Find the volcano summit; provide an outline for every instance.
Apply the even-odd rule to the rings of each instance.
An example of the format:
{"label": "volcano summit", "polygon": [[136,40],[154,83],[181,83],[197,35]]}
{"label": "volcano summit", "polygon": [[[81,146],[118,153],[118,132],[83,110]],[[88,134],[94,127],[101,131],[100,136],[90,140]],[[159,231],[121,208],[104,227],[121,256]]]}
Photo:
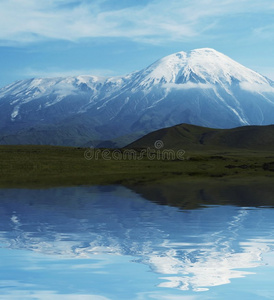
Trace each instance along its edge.
{"label": "volcano summit", "polygon": [[88,145],[99,146],[103,141],[110,140],[114,141],[112,145],[122,146],[145,134],[158,129],[183,123],[215,128],[230,128],[248,125],[268,125],[274,123],[274,83],[269,79],[241,65],[218,51],[206,48],[183,52],[179,52],[163,58],[144,69],[122,77],[111,77],[83,76],[60,78],[35,78],[16,82],[0,89],[0,144],[43,144],[81,146]]}

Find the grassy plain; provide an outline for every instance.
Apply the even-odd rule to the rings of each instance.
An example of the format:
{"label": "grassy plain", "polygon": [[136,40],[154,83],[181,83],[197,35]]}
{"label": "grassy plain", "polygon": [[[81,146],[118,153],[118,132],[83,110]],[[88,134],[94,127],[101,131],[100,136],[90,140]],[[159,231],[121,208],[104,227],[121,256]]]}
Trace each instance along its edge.
{"label": "grassy plain", "polygon": [[31,187],[36,188],[41,187],[81,185],[104,184],[115,184],[134,185],[172,180],[181,180],[185,182],[197,182],[202,180],[227,182],[232,181],[238,182],[255,181],[274,181],[274,153],[270,151],[259,150],[255,151],[243,150],[232,150],[223,149],[202,151],[198,150],[185,152],[181,159],[168,157],[159,150],[151,150],[151,153],[137,153],[137,158],[129,155],[122,157],[123,150],[93,150],[97,152],[87,152],[92,150],[81,148],[46,146],[0,146],[0,187]]}

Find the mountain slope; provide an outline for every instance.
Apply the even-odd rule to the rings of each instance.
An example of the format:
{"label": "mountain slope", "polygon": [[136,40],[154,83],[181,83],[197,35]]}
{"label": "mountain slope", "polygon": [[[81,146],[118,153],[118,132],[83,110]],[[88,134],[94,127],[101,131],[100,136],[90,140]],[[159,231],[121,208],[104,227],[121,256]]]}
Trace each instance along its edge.
{"label": "mountain slope", "polygon": [[123,145],[121,137],[132,140],[154,130],[182,123],[186,123],[215,128],[229,128],[247,125],[268,125],[274,123],[274,83],[265,77],[239,64],[228,57],[212,49],[195,49],[189,53],[179,52],[163,58],[142,70],[123,77],[106,78],[93,76],[83,76],[63,78],[41,79],[35,79],[20,81],[0,89],[0,144],[26,144],[30,143],[64,145],[98,145],[99,141],[116,140],[119,146]]}
{"label": "mountain slope", "polygon": [[150,133],[125,147],[128,148],[138,149],[147,148],[155,148],[154,142],[161,141],[162,149],[206,150],[235,149],[261,150],[270,151],[274,151],[274,125],[264,126],[244,126],[231,129],[215,129],[186,124],[182,124],[158,130]]}

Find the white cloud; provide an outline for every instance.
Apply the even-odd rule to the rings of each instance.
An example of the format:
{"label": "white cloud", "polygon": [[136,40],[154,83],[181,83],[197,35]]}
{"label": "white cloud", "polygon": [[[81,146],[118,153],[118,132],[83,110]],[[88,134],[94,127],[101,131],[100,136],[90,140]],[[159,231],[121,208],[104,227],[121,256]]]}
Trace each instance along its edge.
{"label": "white cloud", "polygon": [[[0,298],[1,296],[5,299],[17,300],[24,299],[28,299],[51,300],[60,300],[64,299],[71,300],[79,300],[77,299],[86,300],[111,300],[103,296],[98,295],[78,294],[72,295],[74,294],[59,294],[58,292],[49,290],[39,290],[40,286],[33,284],[25,283],[21,281],[13,280],[0,280],[1,289]],[[14,287],[11,291],[10,287]]]}
{"label": "white cloud", "polygon": [[271,86],[266,84],[258,84],[246,82],[241,82],[240,85],[241,89],[252,92],[259,93],[274,93],[274,87]]}
{"label": "white cloud", "polygon": [[253,30],[253,32],[256,37],[257,38],[270,40],[274,40],[274,24],[271,24],[266,26],[260,27],[259,27]]}
{"label": "white cloud", "polygon": [[199,89],[213,89],[214,87],[214,86],[208,83],[205,84],[201,83],[196,83],[189,82],[182,84],[168,83],[163,85],[166,89],[170,89],[185,90],[198,88]]}
{"label": "white cloud", "polygon": [[66,294],[59,294],[54,291],[45,291],[27,290],[29,291],[23,290],[19,290],[15,291],[9,291],[8,294],[3,294],[0,296],[4,296],[4,299],[18,300],[23,299],[29,299],[50,300],[61,300],[65,299],[70,300],[80,300],[78,299],[85,300],[110,300],[110,299],[103,296],[97,295],[75,294],[76,295]]}
{"label": "white cloud", "polygon": [[146,42],[157,43],[165,40],[182,40],[198,36],[203,32],[215,27],[222,16],[248,12],[268,11],[273,8],[272,0],[263,0],[259,2],[255,0],[226,0],[222,1],[204,0],[194,0],[190,1],[170,0],[167,5],[165,0],[155,0],[146,5],[141,5],[112,9],[105,6],[106,0],[99,0],[89,1],[79,0],[77,5],[71,5],[72,1],[55,0],[47,1],[25,0],[2,0],[0,14],[0,39],[2,43],[13,42],[27,43],[44,39],[59,39],[76,41],[82,38],[111,37],[121,37]]}
{"label": "white cloud", "polygon": [[[160,292],[149,292],[145,293],[139,293],[137,298],[135,299],[138,300],[156,299],[159,300],[196,300],[201,299],[199,296],[195,296],[185,295],[184,296],[180,295],[164,294]],[[203,297],[202,299],[203,299],[207,299]]]}
{"label": "white cloud", "polygon": [[209,250],[203,249],[204,254],[196,258],[193,262],[190,260],[181,261],[175,251],[168,251],[166,256],[151,256],[149,262],[150,266],[158,273],[168,275],[168,277],[161,277],[161,279],[165,281],[158,285],[159,287],[170,288],[176,288],[182,290],[192,290],[198,292],[209,290],[211,287],[230,283],[232,278],[241,278],[254,273],[246,270],[249,269],[254,269],[262,264],[262,254],[269,252],[271,250],[266,242],[254,239],[241,245],[245,252],[238,253],[228,248],[225,252],[223,247],[222,251],[216,249],[216,246]]}
{"label": "white cloud", "polygon": [[21,72],[24,76],[29,78],[34,77],[44,78],[61,77],[65,77],[83,75],[106,76],[113,76],[117,75],[113,70],[107,69],[74,69],[68,70],[52,69],[52,68],[40,70],[40,69],[27,68]]}

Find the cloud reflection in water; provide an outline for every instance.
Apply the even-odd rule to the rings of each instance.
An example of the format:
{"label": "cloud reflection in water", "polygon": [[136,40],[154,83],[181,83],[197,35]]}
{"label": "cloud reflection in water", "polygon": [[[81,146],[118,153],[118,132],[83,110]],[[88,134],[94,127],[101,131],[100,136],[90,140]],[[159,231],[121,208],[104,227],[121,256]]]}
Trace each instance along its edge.
{"label": "cloud reflection in water", "polygon": [[[134,262],[138,262],[146,265],[158,275],[159,279],[158,286],[183,290],[205,291],[212,287],[230,283],[231,279],[243,277],[256,272],[256,267],[264,265],[263,254],[273,251],[274,235],[274,228],[272,222],[274,214],[274,210],[257,208],[251,209],[229,206],[214,206],[197,210],[181,211],[175,207],[163,206],[151,202],[123,187],[102,188],[92,187],[82,187],[80,188],[71,188],[40,190],[9,190],[1,191],[0,218],[0,242],[2,247],[10,249],[21,249],[33,251],[46,255],[60,256],[67,259],[87,259],[106,254],[134,257]],[[77,264],[72,264],[71,268],[86,269],[92,268],[100,270],[102,263],[88,262],[84,261]],[[29,268],[36,268],[31,263]]]}

